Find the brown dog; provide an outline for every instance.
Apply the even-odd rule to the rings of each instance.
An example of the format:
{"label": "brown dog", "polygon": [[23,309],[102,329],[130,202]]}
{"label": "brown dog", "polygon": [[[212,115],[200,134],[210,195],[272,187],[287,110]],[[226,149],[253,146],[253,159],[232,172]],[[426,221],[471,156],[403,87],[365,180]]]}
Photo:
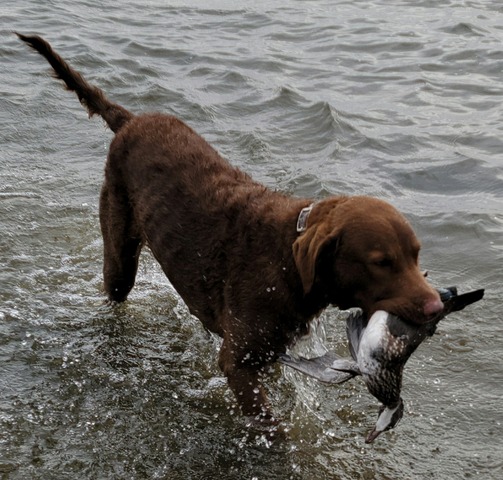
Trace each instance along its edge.
{"label": "brown dog", "polygon": [[426,281],[418,266],[419,243],[410,225],[396,209],[381,200],[367,197],[330,197],[311,205],[311,200],[291,197],[271,191],[225,161],[204,139],[176,117],[156,113],[136,116],[106,98],[101,90],[90,85],[39,37],[18,36],[45,57],[69,90],[74,91],[89,113],[101,115],[116,134],[111,144],[100,201],[100,220],[104,243],[104,282],[108,299],[123,302],[134,284],[141,247],[147,245],[190,310],[210,330],[223,338],[219,364],[244,413],[262,420],[272,420],[267,399],[259,380],[263,369],[309,328],[309,322],[331,303],[341,308],[360,307],[367,316],[379,309],[397,315],[410,322],[421,323],[444,308],[438,294]]}

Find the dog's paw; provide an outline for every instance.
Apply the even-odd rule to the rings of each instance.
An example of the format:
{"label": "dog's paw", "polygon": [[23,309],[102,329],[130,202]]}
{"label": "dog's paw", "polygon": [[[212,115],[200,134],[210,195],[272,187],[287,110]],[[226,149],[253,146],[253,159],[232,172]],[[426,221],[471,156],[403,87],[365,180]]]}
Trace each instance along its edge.
{"label": "dog's paw", "polygon": [[274,417],[269,411],[256,416],[246,417],[246,426],[259,437],[263,437],[266,441],[271,442],[278,440],[286,439],[288,435],[288,429],[281,419]]}
{"label": "dog's paw", "polygon": [[103,301],[103,305],[106,307],[112,308],[116,308],[124,302],[110,299],[106,299]]}

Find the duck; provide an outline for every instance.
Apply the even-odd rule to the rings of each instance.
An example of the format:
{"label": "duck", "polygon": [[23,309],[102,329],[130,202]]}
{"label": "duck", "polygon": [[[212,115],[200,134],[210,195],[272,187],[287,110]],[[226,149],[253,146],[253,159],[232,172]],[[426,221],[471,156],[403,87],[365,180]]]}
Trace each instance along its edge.
{"label": "duck", "polygon": [[279,362],[323,382],[330,384],[341,384],[357,376],[362,376],[368,390],[381,404],[375,426],[366,437],[365,442],[370,444],[382,433],[395,427],[403,416],[404,404],[401,394],[403,371],[406,363],[412,354],[423,341],[434,334],[439,321],[451,312],[458,311],[481,299],[485,291],[481,289],[459,295],[456,287],[437,289],[445,308],[429,321],[422,324],[411,324],[397,316],[382,310],[375,311],[367,321],[361,310],[350,313],[346,321],[346,330],[351,358],[345,358],[333,352],[327,352],[322,356],[309,359],[302,357],[295,358],[287,354],[280,355]]}

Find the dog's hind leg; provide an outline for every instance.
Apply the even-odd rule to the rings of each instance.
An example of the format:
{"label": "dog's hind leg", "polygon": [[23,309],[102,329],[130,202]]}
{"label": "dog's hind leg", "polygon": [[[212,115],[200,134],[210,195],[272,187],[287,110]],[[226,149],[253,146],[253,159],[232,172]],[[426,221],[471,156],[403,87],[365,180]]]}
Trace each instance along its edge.
{"label": "dog's hind leg", "polygon": [[100,195],[100,222],[104,245],[104,264],[103,268],[104,280],[104,288],[109,300],[119,302],[126,300],[128,294],[133,287],[137,271],[139,257],[142,246],[142,240],[134,221],[132,209],[127,198],[123,192],[117,192],[105,182]]}

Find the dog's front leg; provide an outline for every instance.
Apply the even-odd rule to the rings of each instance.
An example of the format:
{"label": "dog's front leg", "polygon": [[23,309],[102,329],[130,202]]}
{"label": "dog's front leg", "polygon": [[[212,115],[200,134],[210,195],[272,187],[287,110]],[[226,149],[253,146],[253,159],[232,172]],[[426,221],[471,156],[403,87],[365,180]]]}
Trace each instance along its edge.
{"label": "dog's front leg", "polygon": [[273,417],[267,396],[261,382],[262,369],[259,366],[251,365],[233,350],[225,338],[220,351],[219,361],[219,365],[223,372],[227,378],[228,384],[235,396],[244,416],[253,417],[254,420],[264,424],[276,424],[277,420]]}

